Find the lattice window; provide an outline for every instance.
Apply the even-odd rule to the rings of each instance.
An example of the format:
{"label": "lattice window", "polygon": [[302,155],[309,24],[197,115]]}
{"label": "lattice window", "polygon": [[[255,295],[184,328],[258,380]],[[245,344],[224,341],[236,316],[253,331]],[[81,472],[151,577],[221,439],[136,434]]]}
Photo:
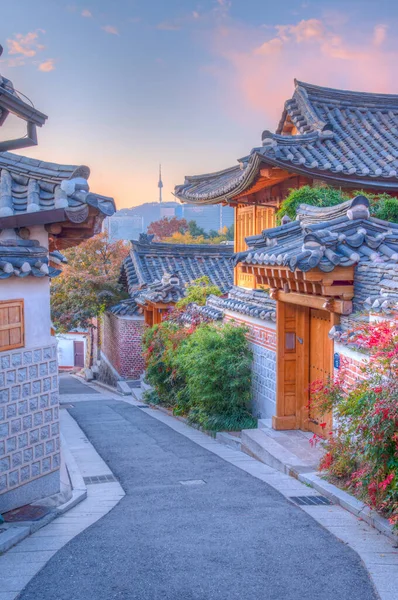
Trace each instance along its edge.
{"label": "lattice window", "polygon": [[24,345],[24,302],[21,298],[17,300],[0,301],[0,351],[8,350],[23,347]]}

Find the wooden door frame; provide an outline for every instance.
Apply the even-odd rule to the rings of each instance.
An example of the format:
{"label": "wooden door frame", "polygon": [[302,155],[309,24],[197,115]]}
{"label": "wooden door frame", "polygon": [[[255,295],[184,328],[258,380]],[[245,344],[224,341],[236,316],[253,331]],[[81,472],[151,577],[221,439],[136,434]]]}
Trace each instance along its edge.
{"label": "wooden door frame", "polygon": [[[294,414],[287,407],[284,385],[285,369],[285,337],[286,331],[285,327],[286,309],[287,302],[277,300],[277,381],[276,414],[272,419],[273,428],[279,430],[300,429],[308,432],[309,426],[309,413],[308,409],[309,399],[309,372],[310,338],[309,334],[310,322],[310,308],[319,308],[315,296],[313,304],[311,296],[308,296],[308,305],[306,306],[288,303],[295,306],[296,316],[296,397]],[[340,314],[330,312],[330,327],[339,323]],[[333,343],[331,340],[330,351],[330,373],[333,374]]]}

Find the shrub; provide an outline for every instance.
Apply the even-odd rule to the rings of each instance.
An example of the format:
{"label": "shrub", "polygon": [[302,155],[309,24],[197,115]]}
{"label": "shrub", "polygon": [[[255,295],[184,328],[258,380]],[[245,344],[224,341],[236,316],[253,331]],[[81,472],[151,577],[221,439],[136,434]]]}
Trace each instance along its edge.
{"label": "shrub", "polygon": [[398,223],[398,199],[390,197],[383,197],[374,205],[372,215],[380,219],[396,223]]}
{"label": "shrub", "polygon": [[356,342],[369,351],[369,359],[363,368],[362,378],[349,389],[345,385],[344,371],[340,372],[338,380],[321,385],[316,385],[315,391],[312,390],[312,401],[325,412],[331,408],[335,411],[337,428],[329,434],[326,443],[326,453],[321,463],[321,468],[331,476],[338,479],[365,502],[389,518],[394,525],[398,526],[398,320],[368,326],[356,334]]}
{"label": "shrub", "polygon": [[189,415],[190,420],[197,423],[210,430],[221,429],[242,429],[242,427],[255,427],[255,421],[251,416],[249,409],[251,394],[251,367],[252,355],[249,349],[246,337],[246,328],[227,323],[222,325],[210,324],[200,325],[187,340],[186,344],[180,346],[176,359],[185,380],[191,408]]}
{"label": "shrub", "polygon": [[194,303],[200,306],[205,306],[207,297],[211,295],[221,296],[222,293],[218,286],[211,284],[209,276],[202,276],[191,283],[187,288],[185,297],[176,304],[177,308],[183,308],[189,304]]}
{"label": "shrub", "polygon": [[349,199],[349,196],[342,192],[341,190],[326,186],[312,187],[307,185],[297,189],[291,189],[288,196],[286,198],[282,203],[280,208],[276,216],[279,224],[283,216],[287,215],[290,219],[294,220],[296,217],[297,210],[300,204],[308,204],[313,206],[324,207],[337,205]]}
{"label": "shrub", "polygon": [[256,421],[251,415],[249,409],[251,394],[251,365],[252,355],[247,342],[245,328],[228,324],[200,324],[196,327],[186,328],[175,322],[166,321],[147,330],[144,337],[144,344],[147,369],[146,379],[155,387],[158,403],[172,407],[175,413],[186,415],[190,422],[198,424],[207,430],[237,430],[256,427]]}
{"label": "shrub", "polygon": [[177,324],[169,321],[165,321],[146,330],[143,338],[144,354],[146,365],[146,378],[151,385],[155,387],[158,398],[158,403],[167,406],[174,406],[177,396],[181,388],[184,388],[185,383],[181,378],[181,374],[175,367],[174,362],[177,349],[182,345],[190,333],[188,329],[181,327]]}

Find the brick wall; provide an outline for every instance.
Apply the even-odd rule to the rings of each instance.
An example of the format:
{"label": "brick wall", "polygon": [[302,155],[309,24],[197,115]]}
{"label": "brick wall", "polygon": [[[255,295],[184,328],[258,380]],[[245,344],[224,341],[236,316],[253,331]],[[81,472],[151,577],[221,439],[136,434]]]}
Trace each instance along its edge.
{"label": "brick wall", "polygon": [[[58,371],[56,345],[53,344],[42,348],[26,349],[0,353],[0,513],[59,491],[59,477],[52,477],[51,486],[41,482],[31,484],[49,474],[57,474],[60,466]],[[23,494],[19,489],[23,485]]]}
{"label": "brick wall", "polygon": [[[334,348],[334,352],[340,354],[341,362],[340,368],[343,370],[344,376],[344,382],[347,388],[348,389],[358,381],[366,377],[361,369],[367,359],[366,355],[363,354],[349,348],[340,343],[335,343]],[[335,367],[334,372],[335,378],[339,374],[337,369]]]}
{"label": "brick wall", "polygon": [[263,418],[270,418],[276,414],[276,334],[275,325],[248,317],[237,316],[231,312],[225,315],[225,320],[232,320],[249,328],[248,339],[250,347],[253,353],[252,374],[252,409],[254,417]]}
{"label": "brick wall", "polygon": [[114,315],[111,313],[106,313],[103,318],[103,331],[102,350],[107,359],[122,378],[138,379],[144,371],[145,367],[142,351],[142,337],[145,327],[144,318],[140,316],[134,317],[122,317]]}

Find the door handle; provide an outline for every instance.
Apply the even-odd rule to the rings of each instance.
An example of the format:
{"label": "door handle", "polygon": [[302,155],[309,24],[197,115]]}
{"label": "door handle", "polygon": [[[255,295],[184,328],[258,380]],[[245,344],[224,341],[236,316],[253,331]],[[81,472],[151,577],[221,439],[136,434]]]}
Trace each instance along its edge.
{"label": "door handle", "polygon": [[301,344],[303,344],[303,339],[297,336],[296,335],[297,341]]}

